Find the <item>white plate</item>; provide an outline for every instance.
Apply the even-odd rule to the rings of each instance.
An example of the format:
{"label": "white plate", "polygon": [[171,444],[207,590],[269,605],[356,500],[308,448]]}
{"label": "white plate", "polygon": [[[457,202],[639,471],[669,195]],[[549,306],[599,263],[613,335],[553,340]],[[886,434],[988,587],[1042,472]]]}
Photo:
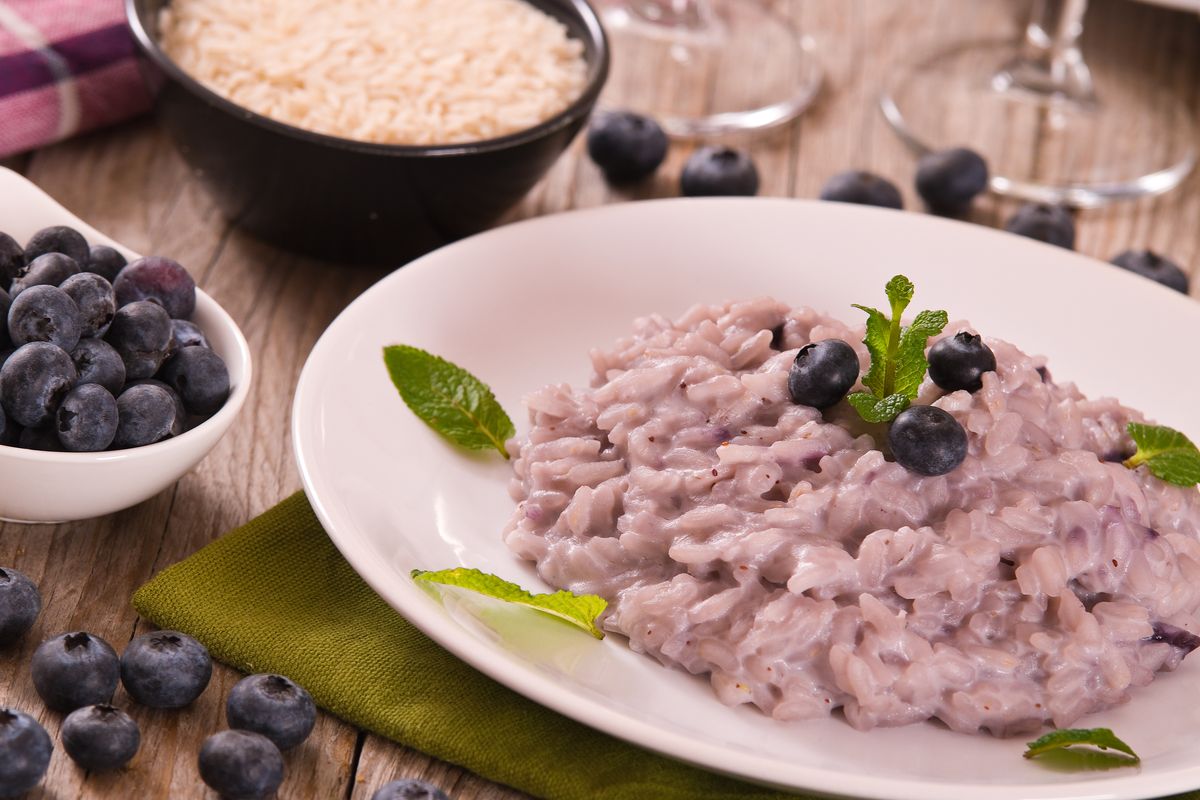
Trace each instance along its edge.
{"label": "white plate", "polygon": [[618,737],[698,765],[764,783],[840,795],[897,800],[1129,800],[1200,788],[1200,665],[1196,658],[1142,690],[1125,707],[1084,719],[1086,725],[1110,725],[1144,757],[1141,768],[1082,774],[1060,773],[1021,758],[1022,741],[959,735],[932,724],[860,733],[839,719],[784,724],[748,708],[727,709],[703,681],[631,652],[619,636],[596,641],[554,621],[519,612],[482,614],[458,601],[443,606],[407,578],[411,568],[478,567],[545,592],[533,569],[509,555],[498,536],[513,507],[507,493],[508,466],[497,454],[468,456],[427,429],[401,402],[382,365],[382,346],[409,343],[448,357],[488,381],[521,430],[527,427],[521,397],[548,382],[585,383],[589,374],[588,350],[628,333],[634,317],[654,312],[676,315],[692,304],[768,294],[858,320],[850,302],[883,303],[883,283],[900,271],[918,286],[914,307],[947,308],[952,318],[968,318],[986,332],[1047,355],[1058,379],[1075,379],[1087,393],[1111,393],[1165,422],[1200,434],[1200,371],[1191,368],[1200,331],[1200,306],[1177,293],[1080,255],[985,228],[921,215],[829,203],[779,200],[715,199],[631,203],[535,220],[498,229],[441,249],[387,277],[351,305],[320,338],[302,374],[294,406],[293,433],[303,484],[320,519],[348,561],[384,599],[439,643],[490,676],[546,706]]}

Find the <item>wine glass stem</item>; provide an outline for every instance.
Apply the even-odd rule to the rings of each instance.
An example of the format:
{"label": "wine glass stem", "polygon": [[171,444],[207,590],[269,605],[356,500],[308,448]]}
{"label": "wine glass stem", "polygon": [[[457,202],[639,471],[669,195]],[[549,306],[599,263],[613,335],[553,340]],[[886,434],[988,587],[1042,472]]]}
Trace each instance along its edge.
{"label": "wine glass stem", "polygon": [[689,28],[700,28],[707,17],[708,0],[626,0],[629,11],[634,15],[644,21],[663,26]]}
{"label": "wine glass stem", "polygon": [[1079,39],[1083,29],[1083,20],[1088,4],[1087,0],[1034,0],[1030,21],[1026,28],[1024,44],[1024,82],[1036,81],[1037,86],[1027,86],[1042,92],[1051,91],[1079,101],[1094,100],[1091,77],[1079,47]]}

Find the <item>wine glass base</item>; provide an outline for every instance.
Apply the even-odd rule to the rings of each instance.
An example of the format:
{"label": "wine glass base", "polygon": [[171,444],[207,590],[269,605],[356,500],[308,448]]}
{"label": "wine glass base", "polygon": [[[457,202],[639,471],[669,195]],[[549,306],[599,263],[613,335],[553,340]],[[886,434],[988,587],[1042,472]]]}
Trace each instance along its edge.
{"label": "wine glass base", "polygon": [[685,4],[691,13],[675,17],[650,18],[642,7],[654,11],[657,4],[628,0],[609,0],[599,4],[612,50],[610,77],[600,104],[606,107],[632,110],[655,118],[670,137],[689,139],[768,130],[790,122],[806,110],[818,94],[823,76],[813,45],[789,20],[768,10],[756,0],[710,0],[706,3]]}
{"label": "wine glass base", "polygon": [[899,70],[886,87],[879,104],[889,124],[916,154],[962,145],[980,152],[990,163],[992,192],[1024,200],[1090,208],[1116,201],[1160,194],[1177,187],[1196,164],[1196,132],[1183,102],[1138,74],[1094,75],[1094,96],[1085,100],[1012,84],[1004,68],[1020,60],[1017,46],[1010,40],[965,43]]}

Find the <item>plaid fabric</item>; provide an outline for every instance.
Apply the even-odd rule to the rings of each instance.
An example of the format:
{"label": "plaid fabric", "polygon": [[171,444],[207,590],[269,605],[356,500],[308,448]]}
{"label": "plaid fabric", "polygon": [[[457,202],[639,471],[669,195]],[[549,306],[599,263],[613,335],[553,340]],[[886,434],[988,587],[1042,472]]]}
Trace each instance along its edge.
{"label": "plaid fabric", "polygon": [[126,24],[121,0],[0,0],[0,158],[47,144],[81,132],[121,120],[146,110],[150,102],[135,65],[133,40]]}

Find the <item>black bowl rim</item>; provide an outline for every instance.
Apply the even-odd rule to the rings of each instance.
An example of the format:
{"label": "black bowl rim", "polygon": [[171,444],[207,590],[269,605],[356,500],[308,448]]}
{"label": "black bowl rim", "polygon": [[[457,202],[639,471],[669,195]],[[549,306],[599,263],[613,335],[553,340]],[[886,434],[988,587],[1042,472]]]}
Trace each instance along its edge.
{"label": "black bowl rim", "polygon": [[267,117],[235,103],[210,89],[184,71],[163,51],[144,23],[138,8],[139,0],[124,0],[126,19],[139,49],[173,80],[204,101],[238,118],[269,131],[323,146],[366,154],[402,157],[441,157],[493,152],[537,141],[571,125],[577,118],[588,115],[607,79],[610,65],[610,50],[607,35],[595,10],[587,0],[565,0],[584,24],[596,52],[593,62],[589,64],[590,78],[582,93],[563,110],[535,126],[496,138],[440,145],[404,145],[367,142],[315,132]]}

